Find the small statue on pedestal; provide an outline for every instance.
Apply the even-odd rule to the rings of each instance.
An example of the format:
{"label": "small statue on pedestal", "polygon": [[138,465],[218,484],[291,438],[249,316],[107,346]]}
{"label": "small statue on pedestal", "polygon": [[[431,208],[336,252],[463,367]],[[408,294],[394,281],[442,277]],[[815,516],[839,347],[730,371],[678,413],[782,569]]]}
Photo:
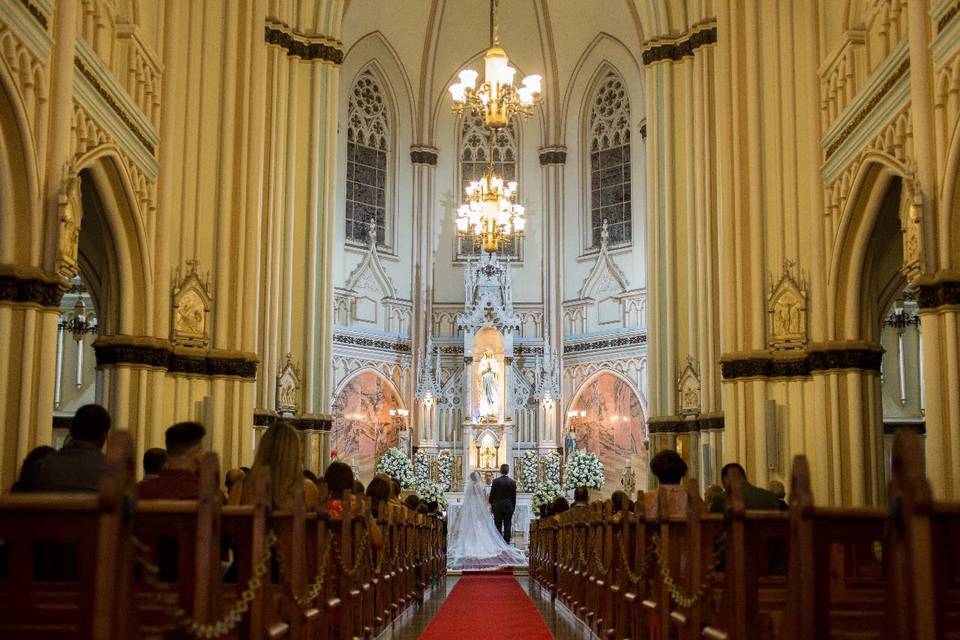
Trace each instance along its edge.
{"label": "small statue on pedestal", "polygon": [[621,480],[621,485],[628,496],[633,496],[636,491],[636,474],[630,463],[629,457],[626,461],[626,465],[623,470]]}

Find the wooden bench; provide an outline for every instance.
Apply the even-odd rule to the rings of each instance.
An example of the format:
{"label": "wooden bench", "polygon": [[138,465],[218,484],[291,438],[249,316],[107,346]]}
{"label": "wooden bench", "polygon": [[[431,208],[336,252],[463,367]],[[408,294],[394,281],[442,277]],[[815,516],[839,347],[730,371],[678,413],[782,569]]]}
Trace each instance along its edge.
{"label": "wooden bench", "polygon": [[97,494],[17,494],[0,497],[0,637],[24,639],[79,638],[99,638],[108,640],[129,637],[130,609],[129,587],[131,551],[127,498],[133,475],[133,448],[129,434],[115,431],[109,437],[106,449],[106,468]]}

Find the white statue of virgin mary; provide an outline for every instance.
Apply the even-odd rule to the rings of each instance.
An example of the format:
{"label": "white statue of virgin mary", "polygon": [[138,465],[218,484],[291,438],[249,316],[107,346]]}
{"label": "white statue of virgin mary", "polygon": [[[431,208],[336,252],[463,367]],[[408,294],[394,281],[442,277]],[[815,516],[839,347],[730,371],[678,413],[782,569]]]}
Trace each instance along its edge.
{"label": "white statue of virgin mary", "polygon": [[481,417],[499,416],[498,363],[490,350],[486,349],[479,365],[479,412]]}

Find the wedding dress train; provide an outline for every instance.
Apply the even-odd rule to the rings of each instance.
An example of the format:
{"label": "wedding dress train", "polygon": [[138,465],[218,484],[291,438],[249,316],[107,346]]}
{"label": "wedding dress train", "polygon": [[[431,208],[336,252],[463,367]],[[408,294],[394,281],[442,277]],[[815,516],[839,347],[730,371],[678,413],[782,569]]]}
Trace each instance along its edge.
{"label": "wedding dress train", "polygon": [[448,570],[489,570],[511,566],[525,566],[527,562],[526,554],[505,542],[500,532],[496,529],[482,481],[479,472],[474,471],[468,479],[464,492],[463,504],[450,526],[448,534]]}

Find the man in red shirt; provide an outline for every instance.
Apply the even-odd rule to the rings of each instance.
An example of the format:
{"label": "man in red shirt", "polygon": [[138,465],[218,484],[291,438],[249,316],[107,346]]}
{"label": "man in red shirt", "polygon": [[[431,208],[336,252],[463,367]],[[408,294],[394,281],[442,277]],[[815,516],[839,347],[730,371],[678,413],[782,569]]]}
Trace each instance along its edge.
{"label": "man in red shirt", "polygon": [[139,498],[144,500],[157,499],[197,499],[199,495],[199,480],[197,474],[204,451],[202,442],[205,435],[205,429],[201,424],[194,422],[182,422],[169,427],[165,433],[165,441],[168,457],[167,462],[156,477],[141,481],[138,485]]}

